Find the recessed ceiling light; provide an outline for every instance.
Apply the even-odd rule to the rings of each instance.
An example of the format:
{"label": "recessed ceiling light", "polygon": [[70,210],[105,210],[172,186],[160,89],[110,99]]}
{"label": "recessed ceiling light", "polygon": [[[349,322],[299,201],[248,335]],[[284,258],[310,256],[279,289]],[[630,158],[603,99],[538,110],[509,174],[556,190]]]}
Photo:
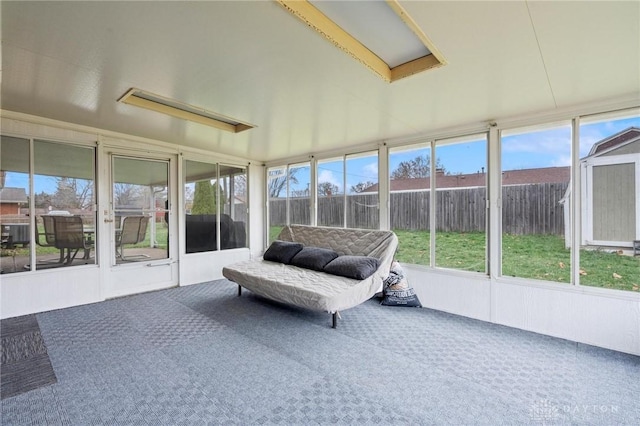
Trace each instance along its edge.
{"label": "recessed ceiling light", "polygon": [[335,45],[372,70],[386,81],[392,82],[417,73],[447,64],[444,58],[426,35],[396,0],[376,1],[337,1],[277,0],[286,10],[300,19]]}
{"label": "recessed ceiling light", "polygon": [[198,107],[194,106],[135,88],[131,88],[117,101],[136,106],[172,116],[178,118],[191,121],[234,133],[236,133],[253,128],[254,126],[220,114]]}

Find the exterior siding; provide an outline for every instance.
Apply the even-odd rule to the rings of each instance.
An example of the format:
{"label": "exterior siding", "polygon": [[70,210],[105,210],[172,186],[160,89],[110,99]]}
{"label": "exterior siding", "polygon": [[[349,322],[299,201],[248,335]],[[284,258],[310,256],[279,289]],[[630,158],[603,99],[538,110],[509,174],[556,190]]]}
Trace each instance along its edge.
{"label": "exterior siding", "polygon": [[19,210],[19,205],[15,203],[0,203],[0,215],[19,215],[20,211]]}

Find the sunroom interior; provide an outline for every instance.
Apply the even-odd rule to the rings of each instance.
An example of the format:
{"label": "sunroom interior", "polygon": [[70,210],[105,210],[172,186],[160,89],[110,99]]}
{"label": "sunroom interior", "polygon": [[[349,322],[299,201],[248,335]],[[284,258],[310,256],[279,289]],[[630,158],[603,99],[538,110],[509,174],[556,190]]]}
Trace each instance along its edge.
{"label": "sunroom interior", "polygon": [[[121,296],[221,279],[224,265],[261,255],[285,224],[394,230],[400,241],[397,257],[425,307],[640,356],[640,257],[633,254],[640,235],[640,151],[640,77],[640,6],[639,2],[489,2],[392,2],[356,2],[363,6],[387,7],[390,19],[401,19],[436,59],[390,63],[343,35],[327,35],[311,17],[291,11],[296,1],[211,2],[2,2],[2,141],[0,147],[2,249],[0,317],[6,318],[97,302]],[[67,216],[80,216],[79,245],[62,246],[45,226]],[[608,139],[619,149],[595,163],[584,162],[593,146]],[[394,53],[404,44],[379,21],[366,27],[383,30],[382,45]],[[615,185],[603,197],[589,177],[598,175]],[[121,101],[133,90],[135,101]],[[135,232],[128,227],[138,217]]]}

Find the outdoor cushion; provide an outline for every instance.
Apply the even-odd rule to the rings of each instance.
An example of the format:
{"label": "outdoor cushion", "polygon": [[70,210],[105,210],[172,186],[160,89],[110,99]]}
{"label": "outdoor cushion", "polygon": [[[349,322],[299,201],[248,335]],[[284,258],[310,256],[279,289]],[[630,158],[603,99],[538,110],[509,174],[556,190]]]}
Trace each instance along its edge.
{"label": "outdoor cushion", "polygon": [[338,257],[338,253],[332,250],[318,247],[305,247],[294,256],[290,263],[295,266],[318,271],[323,271],[323,269],[326,265],[337,257]]}
{"label": "outdoor cushion", "polygon": [[265,260],[287,264],[289,264],[294,256],[303,249],[303,245],[299,243],[289,242],[277,240],[276,239],[264,253],[263,258]]}
{"label": "outdoor cushion", "polygon": [[332,274],[360,280],[367,278],[373,274],[378,269],[379,263],[377,258],[365,256],[340,256],[331,261],[324,268],[324,272]]}

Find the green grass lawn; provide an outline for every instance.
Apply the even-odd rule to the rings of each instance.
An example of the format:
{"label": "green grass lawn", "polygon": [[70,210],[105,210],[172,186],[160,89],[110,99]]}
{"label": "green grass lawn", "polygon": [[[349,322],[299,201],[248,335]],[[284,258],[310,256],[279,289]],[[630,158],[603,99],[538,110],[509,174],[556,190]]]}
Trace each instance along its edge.
{"label": "green grass lawn", "polygon": [[275,240],[283,228],[285,226],[273,226],[269,228],[269,244]]}
{"label": "green grass lawn", "polygon": [[[486,272],[485,239],[485,233],[467,233],[437,232],[436,237],[436,266],[469,271]],[[424,265],[430,265],[430,252],[429,248],[430,232],[418,231],[394,230],[399,240],[399,246],[395,257],[401,262]]]}
{"label": "green grass lawn", "polygon": [[[168,228],[163,225],[158,225],[156,227],[155,244],[156,242],[155,248],[167,249],[168,237]],[[126,247],[140,248],[151,247],[150,239],[151,233],[148,227],[145,238],[142,242],[132,245],[126,245]]]}
{"label": "green grass lawn", "polygon": [[502,265],[503,275],[516,277],[531,278],[550,281],[569,283],[571,270],[570,265],[570,250],[564,248],[564,237],[549,235],[519,235],[503,234],[502,257],[503,255]]}
{"label": "green grass lawn", "polygon": [[[570,250],[564,248],[564,237],[545,235],[516,235],[504,234],[502,238],[503,271],[502,275],[566,283],[570,283]],[[581,249],[580,254],[580,285],[632,291],[640,291],[640,258],[622,255],[601,250],[591,250]],[[485,233],[467,233],[437,232],[436,237],[436,265],[442,267],[483,272],[485,259]],[[429,261],[429,232],[396,230],[400,242],[396,257],[401,262],[428,265]]]}

